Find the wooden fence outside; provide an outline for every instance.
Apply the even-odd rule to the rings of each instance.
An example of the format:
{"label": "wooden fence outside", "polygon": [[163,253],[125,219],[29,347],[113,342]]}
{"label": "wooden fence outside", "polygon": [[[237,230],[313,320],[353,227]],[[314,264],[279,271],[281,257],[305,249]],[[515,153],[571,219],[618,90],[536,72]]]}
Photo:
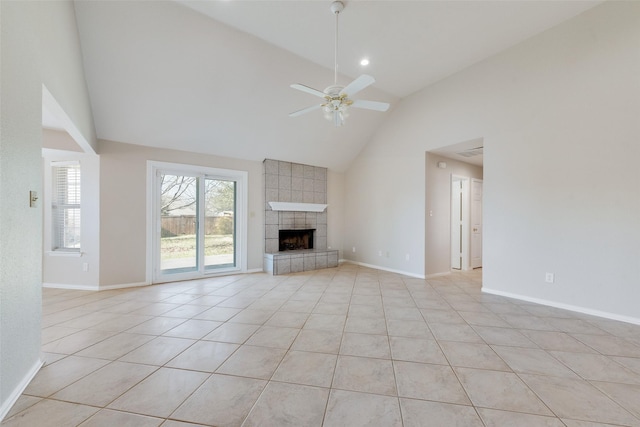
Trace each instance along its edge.
{"label": "wooden fence outside", "polygon": [[[183,215],[179,216],[165,216],[161,217],[162,237],[171,237],[183,235],[192,235],[196,234],[196,218],[192,215]],[[233,224],[234,226],[233,216],[211,216],[205,218],[205,234],[209,235],[213,234],[224,235],[233,234]]]}

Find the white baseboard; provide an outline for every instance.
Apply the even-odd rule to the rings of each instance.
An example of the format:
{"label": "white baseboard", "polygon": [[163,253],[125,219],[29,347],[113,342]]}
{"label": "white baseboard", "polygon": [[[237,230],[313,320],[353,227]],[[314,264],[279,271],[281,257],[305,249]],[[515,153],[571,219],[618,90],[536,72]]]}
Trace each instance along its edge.
{"label": "white baseboard", "polygon": [[88,290],[95,291],[99,290],[98,286],[88,285],[75,284],[71,284],[53,283],[43,282],[42,285],[43,288],[61,289],[78,290]]}
{"label": "white baseboard", "polygon": [[143,282],[136,282],[132,283],[119,284],[105,285],[100,285],[99,290],[110,290],[121,289],[139,287],[147,286],[151,285],[151,283]]}
{"label": "white baseboard", "polygon": [[419,275],[414,273],[398,270],[370,264],[348,260],[342,260],[341,262],[349,263],[358,265],[370,268],[399,274],[407,276],[421,279],[425,279],[425,275]]}
{"label": "white baseboard", "polygon": [[249,269],[244,272],[245,273],[250,274],[257,273],[261,273],[266,271],[262,268],[257,268],[255,269]]}
{"label": "white baseboard", "polygon": [[45,288],[77,290],[101,291],[106,290],[120,289],[147,286],[151,284],[144,282],[139,282],[122,284],[102,285],[98,286],[88,285],[71,284],[51,283],[44,282],[42,285]]}
{"label": "white baseboard", "polygon": [[557,302],[553,301],[536,298],[490,289],[483,286],[481,290],[485,293],[511,298],[534,303],[572,311],[604,318],[633,324],[640,325],[640,318],[631,317],[603,311],[586,308]]}
{"label": "white baseboard", "polygon": [[440,277],[451,275],[451,271],[447,272],[437,273],[426,275],[426,279],[430,279]]}
{"label": "white baseboard", "polygon": [[44,363],[40,358],[26,374],[18,385],[8,397],[0,406],[0,422],[4,419],[25,389],[38,372]]}

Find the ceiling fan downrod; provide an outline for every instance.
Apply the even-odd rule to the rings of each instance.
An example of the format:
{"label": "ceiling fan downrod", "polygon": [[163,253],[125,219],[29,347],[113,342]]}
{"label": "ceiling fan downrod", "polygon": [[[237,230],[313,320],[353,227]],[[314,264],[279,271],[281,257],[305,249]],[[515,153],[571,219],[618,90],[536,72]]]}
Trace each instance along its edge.
{"label": "ceiling fan downrod", "polygon": [[341,1],[334,1],[330,7],[331,12],[335,14],[335,34],[334,57],[334,85],[337,85],[338,63],[338,31],[339,27],[338,23],[339,15],[344,9],[344,3]]}

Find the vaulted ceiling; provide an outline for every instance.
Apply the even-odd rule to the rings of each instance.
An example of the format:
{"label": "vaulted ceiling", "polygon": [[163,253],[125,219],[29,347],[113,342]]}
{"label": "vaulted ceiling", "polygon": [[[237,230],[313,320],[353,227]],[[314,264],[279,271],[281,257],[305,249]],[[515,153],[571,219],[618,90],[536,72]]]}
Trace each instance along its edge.
{"label": "vaulted ceiling", "polygon": [[[85,71],[98,138],[102,139],[255,160],[270,158],[311,164],[344,171],[402,99],[425,87],[577,15],[601,1],[348,1],[340,16],[339,59],[339,83],[345,85],[362,73],[374,75],[377,83],[359,93],[357,98],[390,102],[393,108],[385,113],[352,109],[344,127],[336,128],[317,111],[292,119],[287,114],[322,100],[288,87],[298,82],[321,90],[333,83],[334,16],[329,9],[331,1],[186,1],[75,1]],[[358,65],[365,56],[371,62],[367,68]]]}

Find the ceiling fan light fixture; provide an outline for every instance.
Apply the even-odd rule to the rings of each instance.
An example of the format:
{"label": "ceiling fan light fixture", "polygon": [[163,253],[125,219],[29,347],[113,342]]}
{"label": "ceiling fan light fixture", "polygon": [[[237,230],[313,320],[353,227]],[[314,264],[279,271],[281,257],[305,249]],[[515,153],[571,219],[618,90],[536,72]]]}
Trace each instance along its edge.
{"label": "ceiling fan light fixture", "polygon": [[[337,84],[338,72],[338,16],[344,8],[344,3],[340,1],[334,1],[329,8],[335,16],[334,83],[322,91],[300,84],[292,84],[291,87],[296,89],[318,97],[324,98],[324,103],[290,113],[290,117],[295,117],[321,108],[326,119],[333,121],[336,127],[344,125],[344,120],[348,117],[348,112],[350,107],[379,111],[386,111],[389,107],[389,103],[371,101],[355,100],[349,99],[354,95],[375,82],[373,77],[365,74],[361,75],[346,86],[341,86]],[[367,57],[361,61],[361,65],[365,66],[369,64]]]}

